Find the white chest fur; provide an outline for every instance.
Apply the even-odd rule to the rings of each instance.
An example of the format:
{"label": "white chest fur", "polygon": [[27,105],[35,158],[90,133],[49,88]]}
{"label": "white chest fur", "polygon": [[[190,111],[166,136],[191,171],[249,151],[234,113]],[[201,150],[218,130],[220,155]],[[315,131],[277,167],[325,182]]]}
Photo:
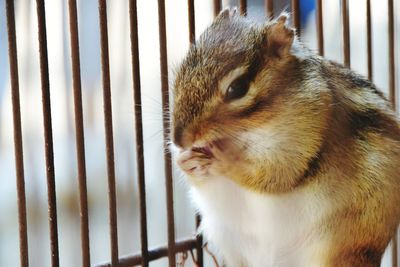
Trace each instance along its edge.
{"label": "white chest fur", "polygon": [[220,251],[229,267],[238,266],[264,267],[303,266],[321,266],[317,254],[315,235],[316,223],[322,214],[324,204],[317,200],[311,195],[300,191],[277,196],[272,196],[251,192],[224,178],[213,178],[200,186],[192,189],[192,196],[203,217],[202,229],[207,239]]}

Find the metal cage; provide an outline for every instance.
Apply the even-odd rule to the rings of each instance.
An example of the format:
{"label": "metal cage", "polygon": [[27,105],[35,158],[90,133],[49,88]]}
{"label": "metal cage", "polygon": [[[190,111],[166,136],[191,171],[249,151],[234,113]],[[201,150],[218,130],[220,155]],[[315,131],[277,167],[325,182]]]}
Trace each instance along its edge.
{"label": "metal cage", "polygon": [[[129,10],[125,15],[129,16],[132,72],[132,84],[135,107],[134,109],[136,136],[137,169],[139,194],[141,246],[141,251],[131,255],[120,257],[118,250],[117,223],[117,215],[114,160],[113,120],[111,102],[111,94],[106,0],[98,0],[98,12],[100,24],[101,64],[102,75],[105,135],[108,181],[109,227],[111,258],[109,262],[101,264],[91,262],[89,243],[88,204],[86,174],[81,82],[77,7],[76,0],[68,0],[70,43],[72,63],[73,90],[76,148],[77,153],[80,215],[80,225],[82,260],[82,266],[132,266],[137,265],[148,266],[151,261],[164,257],[168,257],[169,266],[176,266],[176,254],[187,251],[196,251],[196,266],[203,266],[203,240],[201,234],[179,241],[175,240],[171,154],[165,149],[165,175],[166,204],[168,227],[168,244],[155,248],[148,248],[148,241],[146,207],[145,174],[144,169],[142,115],[141,106],[141,87],[139,63],[137,4],[135,0],[129,0]],[[16,177],[18,203],[20,266],[29,266],[29,262],[25,186],[19,88],[19,76],[17,52],[14,0],[6,0],[6,7],[11,87]],[[54,162],[53,149],[52,116],[50,101],[50,92],[46,29],[45,0],[36,0],[39,41],[40,76],[42,95],[48,203],[48,217],[50,228],[51,266],[59,266],[58,226],[57,217]],[[158,0],[161,85],[163,109],[168,110],[169,104],[167,53],[166,14],[164,0]],[[389,99],[396,108],[395,59],[394,0],[388,0],[388,39],[389,48],[387,54],[389,65]],[[348,0],[341,0],[343,55],[343,64],[350,68],[350,41]],[[367,28],[367,49],[368,77],[372,80],[371,1],[365,0],[367,8],[365,16]],[[319,54],[324,55],[323,19],[322,0],[316,0],[316,21],[317,45]],[[194,0],[188,0],[189,37],[190,43],[195,41],[195,11]],[[300,0],[291,0],[292,19],[294,27],[301,29],[300,10]],[[274,13],[274,0],[265,0],[265,13],[271,18]],[[398,266],[397,253],[397,237],[392,242],[392,258],[393,266]],[[247,0],[239,0],[239,11],[245,15],[247,11]],[[218,0],[213,0],[215,17],[221,9],[222,3]],[[165,117],[163,139],[169,139],[168,121]],[[200,219],[198,215],[195,222],[199,225]]]}

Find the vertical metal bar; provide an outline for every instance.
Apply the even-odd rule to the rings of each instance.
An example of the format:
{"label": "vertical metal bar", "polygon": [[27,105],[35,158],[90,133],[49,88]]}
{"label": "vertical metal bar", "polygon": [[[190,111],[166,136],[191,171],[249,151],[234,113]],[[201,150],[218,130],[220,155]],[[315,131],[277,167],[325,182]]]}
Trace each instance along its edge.
{"label": "vertical metal bar", "polygon": [[389,52],[388,57],[389,55],[389,98],[392,104],[392,108],[396,109],[396,101],[395,80],[395,58],[394,27],[394,11],[393,0],[388,0],[388,29],[389,41],[388,39]]}
{"label": "vertical metal bar", "polygon": [[350,67],[350,50],[349,21],[349,16],[348,1],[346,0],[342,0],[341,4],[342,12],[343,38],[343,46],[344,60],[344,64],[346,67]]}
{"label": "vertical metal bar", "polygon": [[[169,267],[176,267],[175,248],[175,239],[173,199],[173,183],[172,179],[171,156],[170,151],[165,146],[164,152],[164,156],[166,187],[167,218],[168,224],[168,251]],[[169,111],[169,92],[168,83],[167,50],[166,30],[165,19],[165,0],[158,0],[159,33],[160,51],[160,68],[163,112]],[[169,121],[163,115],[164,144],[168,140],[170,135],[169,126]]]}
{"label": "vertical metal bar", "polygon": [[398,250],[398,242],[397,233],[398,229],[397,228],[396,233],[392,240],[392,266],[394,267],[398,267],[398,254],[397,256]]}
{"label": "vertical metal bar", "polygon": [[76,147],[77,159],[79,192],[81,239],[82,261],[82,266],[89,267],[90,265],[90,254],[88,212],[87,187],[87,182],[85,158],[84,131],[83,118],[81,84],[80,61],[79,45],[78,22],[77,13],[76,0],[69,0],[69,17],[70,35],[71,55],[74,101],[75,123]]}
{"label": "vertical metal bar", "polygon": [[367,31],[367,47],[368,75],[369,80],[373,81],[372,80],[373,73],[372,56],[372,37],[371,18],[371,2],[370,0],[366,0],[366,7],[367,19],[366,23]]}
{"label": "vertical metal bar", "polygon": [[[203,246],[203,238],[202,234],[198,233],[196,237],[196,241],[197,259],[197,266],[199,267],[203,267],[204,263]],[[196,228],[199,229],[201,220],[201,216],[198,214],[196,214]]]}
{"label": "vertical metal bar", "polygon": [[220,13],[221,9],[221,0],[215,0],[213,1],[214,9],[214,17],[215,17]]}
{"label": "vertical metal bar", "polygon": [[188,0],[188,16],[189,34],[189,41],[191,44],[195,42],[195,19],[194,4],[194,0]]}
{"label": "vertical metal bar", "polygon": [[138,184],[139,192],[140,214],[141,251],[142,258],[141,261],[143,267],[147,267],[149,264],[148,248],[147,225],[146,200],[145,182],[143,138],[142,112],[141,95],[140,71],[139,58],[138,33],[137,10],[137,0],[129,0],[129,7],[130,30],[131,50],[132,71],[133,81],[133,92],[135,116],[136,142],[136,157],[138,169]]}
{"label": "vertical metal bar", "polygon": [[273,13],[273,0],[265,0],[265,2],[266,14],[267,18],[272,19],[274,14]]}
{"label": "vertical metal bar", "polygon": [[52,128],[51,113],[50,90],[48,62],[47,39],[46,27],[45,6],[44,0],[36,0],[37,9],[38,29],[39,48],[40,58],[40,70],[42,94],[42,101],[43,117],[44,131],[45,149],[46,169],[47,183],[48,205],[50,232],[51,260],[52,266],[59,266],[59,256],[57,224],[57,211],[56,198],[55,175],[54,162],[53,145]]}
{"label": "vertical metal bar", "polygon": [[323,15],[322,0],[317,0],[316,3],[316,21],[317,31],[318,47],[318,51],[319,55],[323,56],[324,54],[324,44],[323,25]]}
{"label": "vertical metal bar", "polygon": [[247,0],[240,0],[239,3],[240,14],[246,16],[247,14]]}
{"label": "vertical metal bar", "polygon": [[24,174],[23,153],[21,117],[20,107],[19,82],[17,52],[15,21],[14,0],[7,0],[6,3],[7,28],[8,32],[9,58],[10,69],[11,89],[13,116],[14,140],[16,178],[18,211],[19,231],[20,262],[20,267],[29,267],[28,246],[27,224],[26,207],[25,182]]}
{"label": "vertical metal bar", "polygon": [[301,0],[291,0],[291,5],[293,17],[293,25],[296,29],[298,37],[299,36],[301,35],[301,31],[300,16],[300,8],[299,1]]}
{"label": "vertical metal bar", "polygon": [[[396,102],[397,95],[395,81],[395,54],[394,23],[394,5],[393,0],[388,0],[388,39],[389,53],[388,52],[389,59],[389,98],[392,105],[393,109],[397,110],[397,100]],[[392,240],[392,267],[398,267],[398,248],[397,229],[396,233]]]}
{"label": "vertical metal bar", "polygon": [[[389,54],[388,52],[389,60],[389,98],[392,105],[393,109],[397,109],[397,104],[396,97],[397,99],[395,80],[395,53],[394,24],[394,5],[393,0],[388,0],[388,38]],[[397,229],[396,233],[392,240],[392,267],[398,267],[398,250]]]}
{"label": "vertical metal bar", "polygon": [[107,11],[106,0],[98,0],[99,8],[100,35],[101,49],[101,60],[102,72],[103,94],[104,116],[105,134],[106,148],[107,164],[108,184],[109,206],[110,239],[111,243],[111,260],[112,266],[118,266],[118,238],[117,225],[116,194],[115,177],[114,154],[113,136],[111,95],[110,82],[109,57],[108,39],[107,16]]}
{"label": "vertical metal bar", "polygon": [[[189,34],[189,42],[194,45],[195,39],[195,15],[194,4],[194,0],[188,0],[188,14]],[[203,267],[203,247],[202,249],[203,243],[203,239],[201,234],[198,234],[196,238],[197,261],[197,263],[198,267]],[[201,218],[199,214],[196,214],[196,228],[198,229],[199,225],[200,227]]]}

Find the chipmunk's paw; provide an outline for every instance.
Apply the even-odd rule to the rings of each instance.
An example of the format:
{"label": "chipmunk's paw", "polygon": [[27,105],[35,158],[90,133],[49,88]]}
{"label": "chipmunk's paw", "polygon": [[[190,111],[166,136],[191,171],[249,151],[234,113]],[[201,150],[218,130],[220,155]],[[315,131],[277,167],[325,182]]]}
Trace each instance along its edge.
{"label": "chipmunk's paw", "polygon": [[211,176],[210,170],[213,163],[215,159],[211,156],[201,152],[190,150],[185,151],[181,152],[177,160],[179,166],[184,172],[190,176],[197,178],[206,178]]}
{"label": "chipmunk's paw", "polygon": [[177,162],[182,170],[191,177],[197,178],[199,179],[211,177],[224,176],[235,170],[235,166],[240,159],[238,152],[233,150],[225,141],[215,141],[203,147],[198,147],[183,151],[179,155]]}

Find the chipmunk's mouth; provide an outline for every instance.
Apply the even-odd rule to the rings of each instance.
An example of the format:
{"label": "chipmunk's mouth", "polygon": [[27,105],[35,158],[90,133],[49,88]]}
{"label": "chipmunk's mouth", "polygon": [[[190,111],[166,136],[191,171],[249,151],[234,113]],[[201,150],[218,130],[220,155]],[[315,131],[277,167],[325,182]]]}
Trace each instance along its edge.
{"label": "chipmunk's mouth", "polygon": [[206,156],[213,157],[213,154],[211,150],[210,145],[205,145],[207,146],[198,147],[194,147],[193,146],[192,151],[202,153],[206,155]]}
{"label": "chipmunk's mouth", "polygon": [[195,152],[203,153],[205,156],[210,157],[215,157],[213,151],[216,152],[220,153],[226,151],[226,150],[229,145],[229,140],[225,138],[221,138],[221,139],[212,140],[212,141],[206,143],[202,143],[194,144],[191,150]]}

